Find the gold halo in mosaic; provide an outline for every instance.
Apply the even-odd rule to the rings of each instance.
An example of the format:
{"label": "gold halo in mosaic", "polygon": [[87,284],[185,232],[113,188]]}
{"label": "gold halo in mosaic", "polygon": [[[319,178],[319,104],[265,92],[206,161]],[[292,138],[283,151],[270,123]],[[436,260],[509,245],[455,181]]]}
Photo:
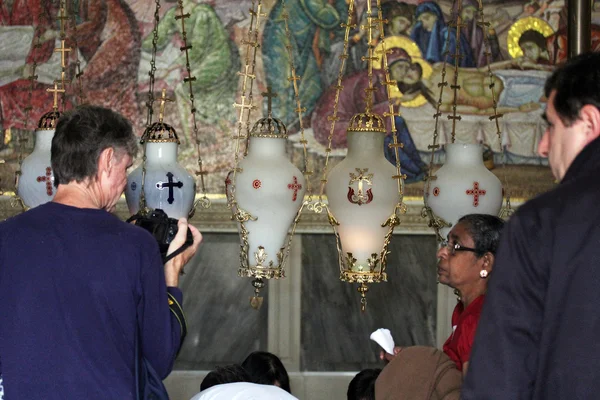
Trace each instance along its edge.
{"label": "gold halo in mosaic", "polygon": [[420,49],[414,41],[409,38],[405,36],[392,36],[384,38],[383,42],[380,41],[375,48],[374,53],[378,60],[373,60],[373,69],[382,69],[382,57],[383,45],[385,42],[385,47],[388,51],[394,48],[400,48],[404,50],[409,54],[411,58],[422,58],[422,54]]}
{"label": "gold halo in mosaic", "polygon": [[507,37],[507,46],[509,54],[513,58],[517,58],[523,56],[523,53],[519,45],[519,40],[521,36],[525,31],[532,30],[540,32],[545,38],[555,33],[550,25],[545,21],[539,18],[533,17],[526,17],[516,21],[509,29]]}

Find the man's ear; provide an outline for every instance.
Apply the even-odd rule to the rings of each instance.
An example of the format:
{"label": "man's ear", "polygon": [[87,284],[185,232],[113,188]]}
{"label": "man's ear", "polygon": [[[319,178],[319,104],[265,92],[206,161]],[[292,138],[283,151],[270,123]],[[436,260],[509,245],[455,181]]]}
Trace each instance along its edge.
{"label": "man's ear", "polygon": [[585,143],[586,145],[595,139],[600,136],[600,110],[592,105],[589,104],[582,107],[579,114],[580,119],[584,122],[585,126]]}
{"label": "man's ear", "polygon": [[114,150],[112,147],[108,147],[101,152],[99,157],[98,164],[98,176],[100,177],[104,171],[109,175],[111,173],[115,163],[114,155]]}

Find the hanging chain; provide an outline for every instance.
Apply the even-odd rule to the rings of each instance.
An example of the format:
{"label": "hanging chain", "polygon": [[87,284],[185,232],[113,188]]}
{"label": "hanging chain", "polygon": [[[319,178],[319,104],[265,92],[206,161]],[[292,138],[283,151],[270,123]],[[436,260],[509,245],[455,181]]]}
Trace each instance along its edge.
{"label": "hanging chain", "polygon": [[[441,109],[444,90],[448,85],[448,81],[446,81],[446,68],[449,56],[449,51],[450,35],[447,35],[445,43],[444,59],[441,72],[441,81],[438,85],[439,89],[439,96],[436,107],[436,112],[433,116],[435,121],[432,144],[427,146],[430,151],[429,169],[424,192],[424,207],[421,213],[421,216],[428,219],[428,226],[434,229],[438,241],[441,242],[444,240],[440,233],[441,228],[452,226],[450,224],[434,214],[428,204],[428,194],[431,188],[431,182],[437,178],[433,172],[435,152],[441,147],[438,142],[440,123],[439,119],[442,115]],[[460,41],[460,35],[456,39],[455,64],[457,63],[457,54]],[[456,111],[457,102],[456,89],[453,98],[453,110]],[[458,7],[461,7],[461,0],[453,0],[453,8],[458,3]],[[452,138],[452,142],[454,142],[455,128],[453,123]],[[455,75],[455,79],[454,86],[457,86],[457,76]],[[460,19],[460,10],[457,12]],[[452,118],[449,114],[448,118]],[[455,67],[455,73],[457,70]],[[454,117],[457,117],[455,113]]]}
{"label": "hanging chain", "polygon": [[75,77],[77,80],[77,96],[78,100],[77,104],[80,105],[85,104],[86,99],[83,93],[83,86],[81,77],[83,76],[83,72],[81,70],[81,62],[79,59],[78,51],[77,30],[77,18],[78,14],[76,10],[75,4],[75,0],[71,0],[70,5],[70,12],[68,12],[69,20],[72,30],[73,50],[75,61]]}
{"label": "hanging chain", "polygon": [[[253,16],[256,20],[256,25],[255,29],[248,32],[249,42],[247,43],[242,42],[242,44],[247,44],[253,47],[254,49],[252,61],[252,71],[255,71],[257,53],[258,48],[260,48],[260,43],[258,39],[260,22],[260,17],[266,17],[266,13],[261,13],[262,6],[262,2],[259,0],[257,6],[257,15]],[[254,79],[250,79],[248,93],[249,102],[252,106],[246,109],[247,113],[245,120],[245,130],[246,134],[240,138],[245,138],[244,156],[246,156],[248,151],[250,135],[249,137],[251,121],[251,112],[257,108],[253,104],[253,95],[252,90],[254,83]],[[252,15],[254,7],[254,1],[250,10],[249,11]],[[235,176],[238,171],[234,171],[234,178]],[[246,67],[248,64],[248,58],[246,61]],[[245,110],[242,107],[242,114]],[[248,56],[248,50],[247,52],[247,58]]]}
{"label": "hanging chain", "polygon": [[[452,115],[448,115],[447,118],[452,121],[451,139],[451,143],[455,143],[456,129],[456,122],[462,119],[461,115],[457,115],[457,107],[458,91],[462,88],[458,81],[459,75],[459,69],[460,61],[463,56],[460,52],[460,47],[461,29],[463,25],[461,16],[462,8],[462,0],[457,0],[456,19],[451,26],[455,25],[456,32],[455,41],[454,68],[454,83],[450,87],[453,91],[453,96]],[[447,40],[449,40],[449,34]]]}
{"label": "hanging chain", "polygon": [[478,11],[480,19],[477,23],[481,28],[484,33],[485,55],[489,78],[490,82],[489,87],[491,91],[493,106],[493,114],[489,118],[490,121],[494,121],[500,150],[502,153],[502,168],[504,184],[503,187],[504,194],[506,201],[506,205],[501,209],[500,216],[502,218],[510,217],[514,211],[511,207],[509,184],[506,173],[506,150],[502,142],[502,134],[500,126],[500,120],[503,116],[497,109],[497,101],[494,78],[490,65],[491,61],[491,43],[489,38],[490,34],[489,29],[490,23],[485,21],[483,10],[482,0],[478,0]]}
{"label": "hanging chain", "polygon": [[[261,17],[266,17],[266,14],[262,12],[262,0],[252,0],[250,11],[250,21],[248,33],[248,40],[242,40],[242,44],[246,46],[246,52],[244,70],[243,72],[238,72],[238,75],[243,77],[241,90],[240,101],[233,104],[233,107],[239,109],[239,117],[236,126],[236,133],[233,137],[235,144],[234,166],[231,181],[231,192],[228,207],[232,208],[236,207],[235,195],[236,185],[235,186],[237,172],[240,172],[239,166],[241,147],[241,140],[249,137],[250,125],[250,117],[252,110],[256,108],[253,104],[252,90],[254,81],[256,78],[255,72],[257,52],[260,45],[258,38]],[[245,129],[245,136],[243,133]]]}
{"label": "hanging chain", "polygon": [[[308,209],[320,214],[326,206],[323,200],[323,197],[328,174],[330,156],[332,149],[332,143],[334,132],[336,122],[340,119],[337,115],[339,106],[339,100],[340,94],[343,88],[342,82],[346,61],[348,58],[348,51],[350,30],[356,27],[356,24],[352,24],[352,15],[354,11],[354,0],[348,0],[348,13],[347,22],[340,24],[342,28],[345,28],[343,51],[339,57],[341,61],[339,69],[334,102],[333,113],[326,118],[332,123],[328,137],[328,142],[326,150],[325,163],[320,184],[319,198],[316,202],[309,205]],[[341,250],[338,246],[338,250],[341,255]],[[329,215],[330,221],[333,216]]]}
{"label": "hanging chain", "polygon": [[313,171],[309,169],[308,157],[307,141],[305,138],[303,115],[307,108],[302,107],[299,92],[299,87],[298,83],[301,79],[296,73],[294,62],[292,41],[288,23],[289,19],[289,14],[287,11],[285,0],[282,0],[282,7],[283,11],[282,16],[284,23],[287,42],[286,48],[290,62],[290,76],[288,79],[292,85],[294,90],[296,105],[295,111],[297,112],[299,121],[301,138],[300,142],[303,146],[304,168],[303,174],[305,177],[307,188],[306,193],[308,197],[308,201],[312,203],[312,186],[310,180],[313,174]]}
{"label": "hanging chain", "polygon": [[66,86],[71,83],[67,76],[68,57],[66,53],[70,53],[74,50],[65,46],[67,41],[66,28],[66,22],[69,18],[66,9],[66,0],[60,0],[59,9],[59,13],[57,17],[60,25],[60,31],[59,38],[62,46],[53,50],[60,53],[61,53],[61,72],[60,79],[62,92],[61,93],[61,100],[62,112],[65,112],[66,108]]}
{"label": "hanging chain", "polygon": [[149,74],[149,80],[148,99],[146,103],[147,111],[146,126],[146,130],[140,139],[140,143],[143,147],[142,169],[141,186],[139,205],[139,212],[143,215],[147,214],[149,210],[146,203],[145,194],[145,179],[147,171],[146,168],[147,159],[146,150],[146,139],[145,135],[152,124],[154,97],[154,90],[156,66],[156,59],[158,36],[158,25],[160,21],[160,17],[159,13],[161,7],[160,0],[155,0],[156,5],[154,15],[152,49]]}
{"label": "hanging chain", "polygon": [[190,103],[191,101],[191,107],[190,112],[192,117],[195,143],[198,157],[197,161],[198,169],[195,174],[200,178],[202,196],[199,200],[195,201],[193,206],[189,213],[188,217],[192,219],[198,205],[205,209],[209,208],[211,203],[206,193],[205,180],[206,171],[204,171],[200,148],[200,142],[198,132],[198,128],[196,116],[197,111],[195,107],[193,89],[192,83],[196,80],[196,77],[191,76],[191,72],[189,52],[193,46],[187,43],[187,33],[185,27],[185,20],[190,17],[190,13],[184,13],[183,0],[178,0],[178,6],[180,14],[175,16],[175,20],[181,20],[181,29],[183,44],[183,46],[179,49],[185,53],[187,75],[184,79],[184,83],[188,84]]}
{"label": "hanging chain", "polygon": [[[394,104],[392,96],[392,87],[397,85],[396,81],[391,80],[388,63],[388,59],[387,54],[390,52],[386,49],[384,28],[384,24],[389,22],[383,19],[381,0],[377,0],[377,7],[380,38],[382,48],[381,53],[383,62],[382,63],[385,79],[386,91],[389,108],[389,112],[384,112],[384,117],[389,117],[393,142],[389,144],[389,147],[394,149],[395,158],[396,174],[391,178],[396,179],[399,196],[399,200],[393,214],[399,218],[399,215],[406,212],[406,205],[403,204],[404,192],[404,179],[406,179],[406,175],[401,173],[401,166],[399,149],[403,148],[404,144],[399,142],[395,122],[395,117],[401,114],[394,111]],[[368,12],[370,15],[370,0],[367,2],[369,10]],[[384,268],[386,263],[382,261],[382,267]],[[399,224],[399,219],[393,223]],[[393,233],[393,226],[391,230]],[[390,238],[391,240],[391,231]]]}

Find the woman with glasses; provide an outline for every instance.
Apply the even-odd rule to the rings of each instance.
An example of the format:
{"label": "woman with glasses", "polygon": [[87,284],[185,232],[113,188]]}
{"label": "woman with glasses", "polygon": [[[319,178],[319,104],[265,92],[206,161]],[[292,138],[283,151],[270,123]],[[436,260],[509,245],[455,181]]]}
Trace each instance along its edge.
{"label": "woman with glasses", "polygon": [[458,369],[462,371],[464,376],[468,368],[469,358],[477,325],[485,298],[489,278],[493,268],[494,260],[504,222],[498,217],[485,214],[470,214],[461,217],[448,234],[447,241],[443,243],[437,254],[438,260],[438,281],[453,288],[458,296],[459,301],[454,310],[452,317],[452,333],[443,345],[443,350],[455,363]]}

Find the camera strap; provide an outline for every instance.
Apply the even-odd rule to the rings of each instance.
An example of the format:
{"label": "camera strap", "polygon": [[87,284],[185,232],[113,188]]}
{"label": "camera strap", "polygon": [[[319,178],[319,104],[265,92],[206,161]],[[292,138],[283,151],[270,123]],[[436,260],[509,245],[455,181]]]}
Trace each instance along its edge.
{"label": "camera strap", "polygon": [[185,242],[182,246],[177,249],[170,254],[163,258],[163,264],[165,264],[170,260],[184,251],[192,244],[188,242]]}

